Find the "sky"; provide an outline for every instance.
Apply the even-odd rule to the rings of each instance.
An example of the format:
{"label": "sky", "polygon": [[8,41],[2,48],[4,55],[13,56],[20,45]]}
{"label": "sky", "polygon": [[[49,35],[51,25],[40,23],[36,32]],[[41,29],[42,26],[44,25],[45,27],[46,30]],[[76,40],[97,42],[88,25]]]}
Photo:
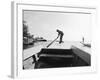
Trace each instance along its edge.
{"label": "sky", "polygon": [[74,13],[72,13],[68,12],[70,13],[53,12],[39,11],[27,11],[29,10],[23,12],[24,16],[23,14],[23,20],[27,22],[26,24],[28,25],[29,31],[32,34],[36,37],[39,36],[44,38],[48,40],[54,40],[57,36],[56,28],[57,29],[61,30],[65,33],[64,34],[63,40],[66,41],[82,41],[82,37],[86,38],[85,39],[85,41],[91,41],[91,14]]}

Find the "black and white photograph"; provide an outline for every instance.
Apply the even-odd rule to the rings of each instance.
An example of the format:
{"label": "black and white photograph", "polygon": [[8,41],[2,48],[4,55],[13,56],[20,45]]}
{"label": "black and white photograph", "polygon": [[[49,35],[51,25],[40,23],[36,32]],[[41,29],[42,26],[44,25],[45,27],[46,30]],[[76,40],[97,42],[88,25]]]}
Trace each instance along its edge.
{"label": "black and white photograph", "polygon": [[23,10],[22,13],[23,19],[22,17],[23,31],[23,50],[22,54],[23,70],[34,69],[38,69],[63,68],[78,67],[82,67],[91,66],[91,27],[92,20],[91,17],[91,13],[85,12],[75,12],[54,11],[36,10]]}

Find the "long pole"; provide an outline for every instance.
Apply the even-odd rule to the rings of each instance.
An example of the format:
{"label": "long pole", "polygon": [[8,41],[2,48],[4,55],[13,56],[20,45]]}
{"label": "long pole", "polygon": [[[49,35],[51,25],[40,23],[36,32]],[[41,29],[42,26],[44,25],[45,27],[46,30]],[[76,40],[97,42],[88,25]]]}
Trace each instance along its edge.
{"label": "long pole", "polygon": [[57,38],[53,40],[50,44],[47,45],[47,48],[54,42],[58,39],[59,36],[57,36]]}

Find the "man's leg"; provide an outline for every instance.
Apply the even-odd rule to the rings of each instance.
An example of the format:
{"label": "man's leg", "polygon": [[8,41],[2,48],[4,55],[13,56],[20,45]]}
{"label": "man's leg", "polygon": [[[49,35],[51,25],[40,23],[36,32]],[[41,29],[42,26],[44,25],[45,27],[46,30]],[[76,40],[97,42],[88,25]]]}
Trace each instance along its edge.
{"label": "man's leg", "polygon": [[58,43],[60,43],[64,42],[62,41],[63,35],[60,35],[60,42]]}
{"label": "man's leg", "polygon": [[62,35],[60,35],[60,39],[59,43],[63,42],[62,41]]}

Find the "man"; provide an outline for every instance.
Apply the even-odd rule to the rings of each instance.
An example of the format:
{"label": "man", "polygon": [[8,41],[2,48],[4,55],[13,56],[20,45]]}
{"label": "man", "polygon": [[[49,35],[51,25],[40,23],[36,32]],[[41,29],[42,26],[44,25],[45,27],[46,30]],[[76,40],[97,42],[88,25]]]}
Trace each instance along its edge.
{"label": "man", "polygon": [[56,31],[58,32],[58,38],[60,35],[60,39],[59,43],[60,43],[64,42],[62,40],[64,33],[61,31],[57,29]]}
{"label": "man", "polygon": [[84,37],[82,37],[82,41],[84,44]]}

